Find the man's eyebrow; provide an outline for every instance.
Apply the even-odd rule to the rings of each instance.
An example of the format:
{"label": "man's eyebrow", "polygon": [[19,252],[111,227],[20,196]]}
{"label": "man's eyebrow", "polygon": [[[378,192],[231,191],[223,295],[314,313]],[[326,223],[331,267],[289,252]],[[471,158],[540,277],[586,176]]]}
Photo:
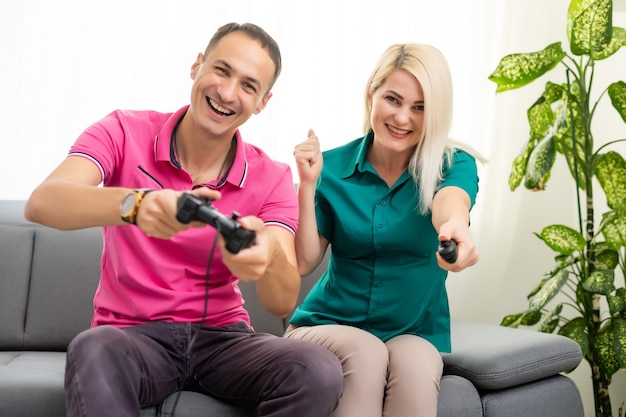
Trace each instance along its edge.
{"label": "man's eyebrow", "polygon": [[[234,72],[234,70],[232,66],[227,62],[222,59],[218,59],[215,63],[223,66],[227,68],[229,71]],[[258,80],[254,78],[249,76],[245,76],[245,78],[249,83],[254,84],[255,84],[260,91],[261,88],[261,82]]]}

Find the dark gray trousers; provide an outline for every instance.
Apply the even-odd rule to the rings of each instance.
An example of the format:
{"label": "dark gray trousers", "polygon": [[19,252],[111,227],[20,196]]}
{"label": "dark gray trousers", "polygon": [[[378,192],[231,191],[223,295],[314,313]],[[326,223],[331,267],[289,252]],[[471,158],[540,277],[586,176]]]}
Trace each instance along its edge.
{"label": "dark gray trousers", "polygon": [[294,417],[328,417],[337,405],[343,389],[342,367],[335,355],[322,347],[299,340],[282,338],[274,335],[252,332],[243,322],[220,328],[180,323],[155,322],[124,328],[101,326],[81,332],[68,346],[65,382],[68,417],[138,417],[141,407],[160,404],[171,394],[182,389],[200,392],[239,406],[254,409],[254,416]]}

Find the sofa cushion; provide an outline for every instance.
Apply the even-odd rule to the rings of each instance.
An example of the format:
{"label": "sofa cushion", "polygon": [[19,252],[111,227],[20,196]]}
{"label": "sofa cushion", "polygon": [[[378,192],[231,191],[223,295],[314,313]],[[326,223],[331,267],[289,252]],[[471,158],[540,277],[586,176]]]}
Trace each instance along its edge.
{"label": "sofa cushion", "polygon": [[159,407],[147,407],[141,410],[141,417],[222,417],[226,416],[231,417],[252,417],[254,411],[230,405],[203,394],[189,391],[184,391],[180,393],[179,399],[177,393],[170,395]]}
{"label": "sofa cushion", "polygon": [[473,382],[480,389],[502,389],[545,378],[566,371],[574,369],[582,359],[582,353],[578,344],[567,337],[543,333],[531,330],[508,328],[491,324],[468,322],[452,321],[452,353],[443,355],[444,365],[444,373],[462,376]]}
{"label": "sofa cushion", "polygon": [[38,417],[65,417],[64,369],[65,365],[65,352],[2,351],[0,355],[0,416]]}
{"label": "sofa cushion", "polygon": [[454,375],[444,375],[440,382],[440,389],[438,401],[437,417],[455,417],[459,416],[468,417],[482,417],[483,413],[481,399],[478,392],[471,382],[461,377]]}
{"label": "sofa cushion", "polygon": [[570,378],[560,375],[555,375],[548,378],[508,389],[484,393],[482,398],[484,413],[484,417],[523,417],[532,416],[551,417],[574,416],[583,416],[584,412],[578,389],[575,384]]}

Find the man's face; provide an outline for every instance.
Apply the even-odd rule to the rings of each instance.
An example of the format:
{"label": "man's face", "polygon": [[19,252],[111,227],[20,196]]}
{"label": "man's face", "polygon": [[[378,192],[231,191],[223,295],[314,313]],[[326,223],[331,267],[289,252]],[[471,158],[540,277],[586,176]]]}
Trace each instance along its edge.
{"label": "man's face", "polygon": [[194,81],[191,93],[191,111],[197,124],[208,133],[220,137],[225,135],[229,140],[236,129],[246,121],[253,114],[259,113],[265,106],[271,95],[268,90],[275,71],[275,66],[267,52],[258,41],[252,39],[242,32],[233,32],[222,38],[202,61],[201,53],[192,67],[191,76]]}

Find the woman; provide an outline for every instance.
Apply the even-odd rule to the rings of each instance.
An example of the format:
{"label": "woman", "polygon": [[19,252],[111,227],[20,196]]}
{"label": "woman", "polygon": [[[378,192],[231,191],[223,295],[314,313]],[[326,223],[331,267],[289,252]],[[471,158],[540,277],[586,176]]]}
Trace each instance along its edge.
{"label": "woman", "polygon": [[[300,209],[296,246],[299,272],[304,275],[312,271],[321,261],[331,243],[330,266],[294,313],[284,337],[302,339],[322,345],[337,355],[343,364],[345,391],[333,417],[397,417],[436,416],[439,387],[443,366],[440,352],[450,352],[450,320],[445,282],[448,271],[460,271],[476,263],[480,257],[469,230],[469,213],[479,189],[475,158],[448,139],[452,116],[452,83],[447,61],[436,48],[420,44],[398,44],[387,48],[366,85],[365,136],[340,147],[321,153],[318,139],[311,129],[307,140],[295,147],[294,154],[300,179],[298,194]],[[437,252],[439,241],[457,242],[458,259],[448,264]]]}

